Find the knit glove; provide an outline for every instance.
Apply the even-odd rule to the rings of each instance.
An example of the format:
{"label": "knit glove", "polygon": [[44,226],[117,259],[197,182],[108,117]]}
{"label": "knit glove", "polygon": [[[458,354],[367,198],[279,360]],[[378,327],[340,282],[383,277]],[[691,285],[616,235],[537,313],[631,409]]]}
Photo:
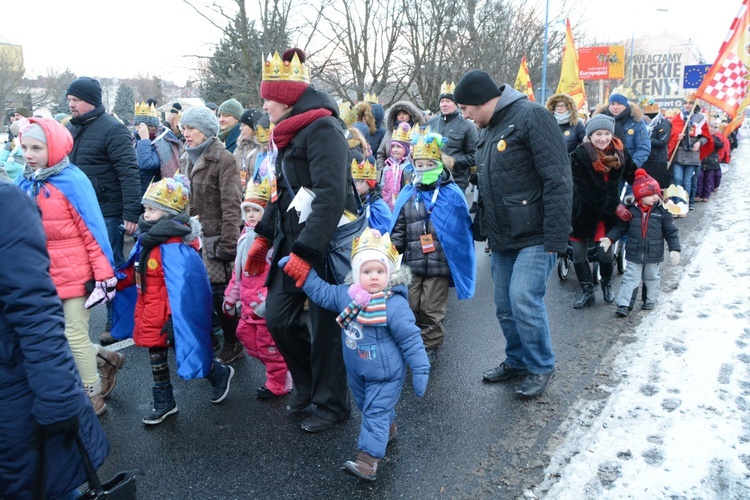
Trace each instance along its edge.
{"label": "knit glove", "polygon": [[74,441],[79,430],[79,419],[77,415],[68,419],[56,422],[46,425],[42,425],[35,423],[31,444],[32,448],[39,449],[43,443],[43,438],[47,438],[62,434],[64,435],[63,444],[64,448],[70,448]]}
{"label": "knit glove", "polygon": [[429,377],[429,373],[413,373],[412,381],[413,385],[414,391],[417,397],[423,397],[426,391],[427,386]]}
{"label": "knit glove", "polygon": [[294,253],[290,253],[288,262],[286,264],[283,269],[286,274],[296,281],[296,285],[299,289],[303,286],[312,266],[306,261],[298,256]]}
{"label": "knit glove", "polygon": [[225,297],[222,304],[223,315],[230,317],[235,317],[237,314],[237,303],[229,301]]}
{"label": "knit glove", "polygon": [[259,236],[254,240],[248,253],[246,262],[244,267],[244,271],[246,275],[250,276],[262,274],[266,263],[266,257],[271,246],[271,242],[267,239]]}
{"label": "knit glove", "polygon": [[111,302],[114,298],[116,294],[117,277],[113,277],[102,281],[96,281],[95,284],[94,289],[87,300],[84,305],[85,309],[89,309],[103,302]]}
{"label": "knit glove", "polygon": [[680,252],[678,251],[670,251],[669,255],[671,264],[675,266],[679,264],[680,258]]}
{"label": "knit glove", "polygon": [[618,205],[615,211],[615,215],[620,219],[626,222],[630,221],[633,217],[632,213],[623,205],[621,204],[619,205]]}

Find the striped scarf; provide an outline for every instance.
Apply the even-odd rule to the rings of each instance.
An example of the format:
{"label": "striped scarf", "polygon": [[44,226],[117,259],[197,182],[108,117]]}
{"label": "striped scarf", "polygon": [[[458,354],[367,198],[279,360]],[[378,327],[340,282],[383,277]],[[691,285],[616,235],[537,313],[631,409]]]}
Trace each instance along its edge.
{"label": "striped scarf", "polygon": [[386,309],[386,300],[394,294],[391,290],[387,290],[371,295],[369,302],[363,306],[359,305],[356,301],[352,300],[336,319],[337,322],[344,330],[356,317],[359,324],[370,326],[384,326],[387,324]]}

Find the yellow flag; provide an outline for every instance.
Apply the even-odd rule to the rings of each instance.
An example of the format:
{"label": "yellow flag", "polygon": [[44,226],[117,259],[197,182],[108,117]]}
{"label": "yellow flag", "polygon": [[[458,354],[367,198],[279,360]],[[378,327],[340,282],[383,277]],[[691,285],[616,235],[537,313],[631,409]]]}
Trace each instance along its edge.
{"label": "yellow flag", "polygon": [[520,92],[526,94],[531,102],[535,100],[532,83],[531,83],[527,67],[526,56],[523,56],[515,83],[514,88]]}
{"label": "yellow flag", "polygon": [[579,70],[577,53],[575,47],[569,20],[566,20],[566,42],[564,50],[562,68],[559,84],[557,89],[557,93],[564,93],[569,95],[574,99],[578,110],[587,110],[586,98],[583,80],[579,80]]}

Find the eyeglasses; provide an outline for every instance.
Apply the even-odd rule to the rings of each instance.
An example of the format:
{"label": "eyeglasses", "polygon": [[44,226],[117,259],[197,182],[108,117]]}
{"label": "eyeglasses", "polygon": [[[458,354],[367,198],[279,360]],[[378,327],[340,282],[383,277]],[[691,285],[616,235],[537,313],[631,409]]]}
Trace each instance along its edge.
{"label": "eyeglasses", "polygon": [[556,109],[566,109],[568,108],[567,104],[563,103],[558,103],[553,107]]}

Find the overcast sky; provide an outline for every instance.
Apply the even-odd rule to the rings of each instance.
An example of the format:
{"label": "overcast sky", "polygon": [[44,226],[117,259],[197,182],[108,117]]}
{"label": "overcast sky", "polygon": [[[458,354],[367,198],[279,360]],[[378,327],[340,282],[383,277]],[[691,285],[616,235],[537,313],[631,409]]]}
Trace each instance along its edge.
{"label": "overcast sky", "polygon": [[[74,0],[8,0],[3,7],[3,21],[0,25],[0,42],[22,45],[28,76],[46,74],[51,69],[59,72],[69,69],[78,76],[115,77],[156,76],[183,85],[185,81],[195,77],[196,56],[211,56],[213,44],[221,39],[221,32],[181,0],[130,0],[126,1]],[[585,32],[598,40],[612,42],[666,30],[695,40],[707,60],[713,62],[733,20],[741,5],[741,0],[712,0],[709,8],[690,7],[682,0],[630,0],[625,4],[616,4],[602,0],[577,0],[576,11],[585,22],[576,25],[574,17],[574,39]],[[559,20],[562,0],[549,0],[549,21]],[[252,15],[257,2],[249,0],[246,7]],[[232,0],[213,0],[220,4],[232,6]],[[212,0],[195,0],[195,3],[211,3]],[[544,0],[538,0],[544,12]]]}

